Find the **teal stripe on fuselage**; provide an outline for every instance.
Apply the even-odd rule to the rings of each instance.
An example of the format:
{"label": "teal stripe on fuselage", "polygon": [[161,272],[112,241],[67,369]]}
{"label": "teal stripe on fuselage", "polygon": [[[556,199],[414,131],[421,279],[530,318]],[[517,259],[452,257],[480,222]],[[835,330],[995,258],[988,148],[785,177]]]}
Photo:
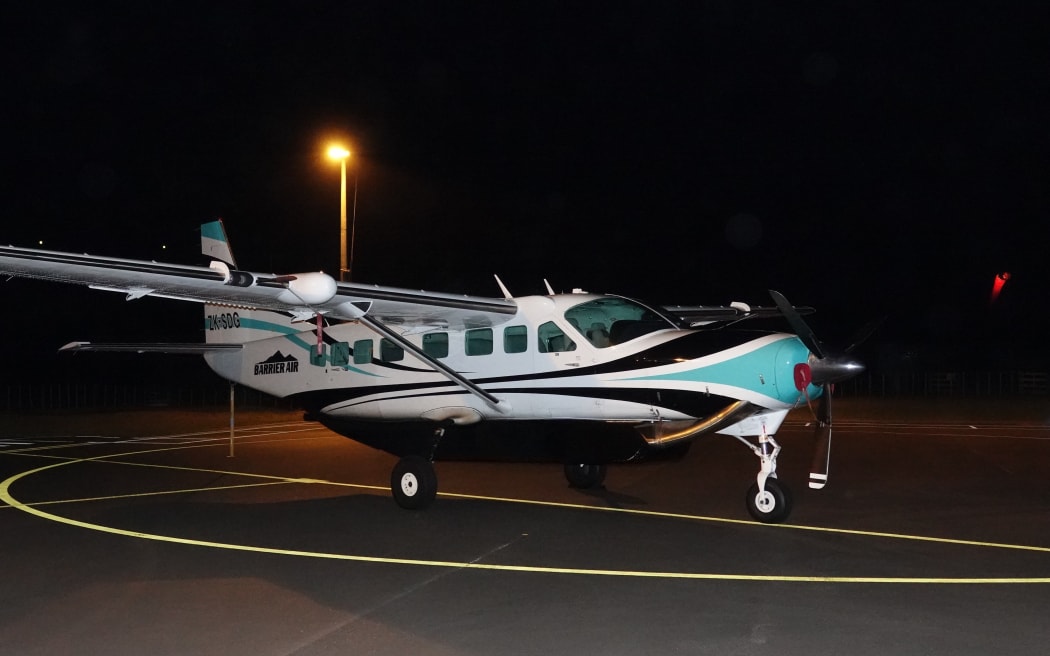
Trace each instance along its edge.
{"label": "teal stripe on fuselage", "polygon": [[285,335],[292,335],[305,332],[292,327],[250,317],[241,317],[240,322],[241,328],[258,330],[272,332]]}
{"label": "teal stripe on fuselage", "polygon": [[[629,380],[680,381],[695,383],[717,383],[748,390],[786,402],[793,403],[798,397],[799,392],[794,385],[794,364],[808,361],[809,351],[798,338],[793,337],[774,342],[742,355],[714,364],[672,373],[638,377]],[[810,398],[816,398],[821,394],[822,388],[810,384],[807,392]]]}
{"label": "teal stripe on fuselage", "polygon": [[[279,335],[295,335],[304,332],[288,326],[245,316],[245,317],[238,316],[236,319],[236,327],[242,329],[250,329],[276,333]],[[210,326],[208,317],[206,315],[205,320],[205,331],[209,330]]]}
{"label": "teal stripe on fuselage", "polygon": [[[317,343],[305,341],[300,335],[307,331],[298,330],[290,326],[280,324],[250,317],[241,317],[239,327],[243,329],[251,329],[275,333],[279,336],[283,335],[293,344],[308,352],[315,347]],[[368,372],[352,366],[344,365],[343,369],[366,376],[381,378],[384,377],[377,374]],[[326,363],[331,364],[331,353],[325,353]]]}

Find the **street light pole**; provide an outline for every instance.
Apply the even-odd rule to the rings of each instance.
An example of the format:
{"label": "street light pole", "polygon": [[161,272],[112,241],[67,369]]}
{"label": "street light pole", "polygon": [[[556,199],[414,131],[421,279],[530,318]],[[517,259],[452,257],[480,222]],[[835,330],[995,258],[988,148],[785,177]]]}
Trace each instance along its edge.
{"label": "street light pole", "polygon": [[340,163],[341,167],[340,202],[340,281],[346,281],[349,279],[349,275],[347,245],[346,176],[346,158],[342,158]]}
{"label": "street light pole", "polygon": [[[354,238],[355,236],[356,216],[357,193],[358,187],[358,175],[355,169],[354,182],[354,187],[353,206],[350,229],[350,242],[349,263],[347,269],[346,281],[350,281],[353,268]],[[343,214],[342,220],[345,227],[345,193],[344,191]],[[344,186],[345,184],[345,162],[344,164]],[[344,247],[345,245],[345,233],[344,235]]]}
{"label": "street light pole", "polygon": [[[326,151],[329,158],[341,162],[340,207],[340,269],[339,276],[341,281],[349,281],[352,263],[352,244],[350,254],[350,262],[348,266],[347,247],[347,234],[346,161],[351,155],[350,151],[338,145],[333,145]],[[354,223],[356,220],[356,206],[357,180],[355,175],[354,206]],[[351,241],[353,237],[353,226],[351,226]]]}

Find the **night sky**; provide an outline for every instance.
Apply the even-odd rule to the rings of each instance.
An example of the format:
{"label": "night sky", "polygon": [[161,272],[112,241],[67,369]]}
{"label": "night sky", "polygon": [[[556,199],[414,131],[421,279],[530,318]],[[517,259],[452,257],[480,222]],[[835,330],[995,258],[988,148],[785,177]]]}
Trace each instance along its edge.
{"label": "night sky", "polygon": [[[322,154],[329,138],[342,137],[352,150],[350,192],[357,180],[355,281],[496,296],[495,273],[518,295],[542,293],[544,277],[557,289],[620,293],[666,304],[772,303],[765,290],[778,289],[796,304],[817,307],[810,323],[828,341],[845,341],[869,319],[887,317],[868,347],[877,361],[914,348],[970,364],[1036,366],[1050,359],[1040,342],[1049,313],[1046,306],[1050,151],[1050,49],[1038,2],[1030,14],[1008,3],[728,2],[319,2],[305,3],[189,2],[34,4],[0,9],[3,38],[3,243],[199,264],[199,223],[223,217],[241,267],[259,272],[338,271],[339,169]],[[23,281],[0,284],[5,306],[25,320],[4,327],[6,340],[47,314],[35,338],[47,352],[72,339],[155,338],[179,331],[200,332],[199,309]],[[1013,276],[995,305],[988,303],[994,276],[1005,269]],[[77,318],[86,306],[100,317]]]}

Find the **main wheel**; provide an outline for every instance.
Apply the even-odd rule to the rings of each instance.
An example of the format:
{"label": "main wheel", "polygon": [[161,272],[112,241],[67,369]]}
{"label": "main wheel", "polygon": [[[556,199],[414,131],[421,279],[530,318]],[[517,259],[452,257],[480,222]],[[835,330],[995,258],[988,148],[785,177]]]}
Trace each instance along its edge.
{"label": "main wheel", "polygon": [[426,508],[434,501],[437,491],[437,478],[432,463],[427,459],[417,456],[408,456],[400,460],[393,469],[391,476],[391,490],[396,503],[403,508],[413,510]]}
{"label": "main wheel", "polygon": [[748,511],[754,519],[766,523],[778,523],[784,521],[791,512],[793,502],[790,491],[787,487],[774,478],[767,478],[765,482],[765,491],[760,493],[757,482],[751,485],[747,493],[746,501]]}
{"label": "main wheel", "polygon": [[583,489],[588,489],[598,487],[604,482],[607,472],[607,465],[566,464],[564,467],[565,476],[571,487]]}

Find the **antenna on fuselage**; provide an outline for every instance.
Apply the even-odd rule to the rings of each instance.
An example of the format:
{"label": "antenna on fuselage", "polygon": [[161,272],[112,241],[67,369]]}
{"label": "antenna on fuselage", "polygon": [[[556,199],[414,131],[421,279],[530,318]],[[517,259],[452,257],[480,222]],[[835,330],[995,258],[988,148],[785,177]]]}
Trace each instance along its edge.
{"label": "antenna on fuselage", "polygon": [[549,295],[553,296],[555,293],[550,284],[546,278],[544,278],[543,281],[547,291]]}
{"label": "antenna on fuselage", "polygon": [[499,276],[494,274],[494,276],[500,289],[504,295],[505,300],[512,300],[513,298],[511,294],[499,277]]}

